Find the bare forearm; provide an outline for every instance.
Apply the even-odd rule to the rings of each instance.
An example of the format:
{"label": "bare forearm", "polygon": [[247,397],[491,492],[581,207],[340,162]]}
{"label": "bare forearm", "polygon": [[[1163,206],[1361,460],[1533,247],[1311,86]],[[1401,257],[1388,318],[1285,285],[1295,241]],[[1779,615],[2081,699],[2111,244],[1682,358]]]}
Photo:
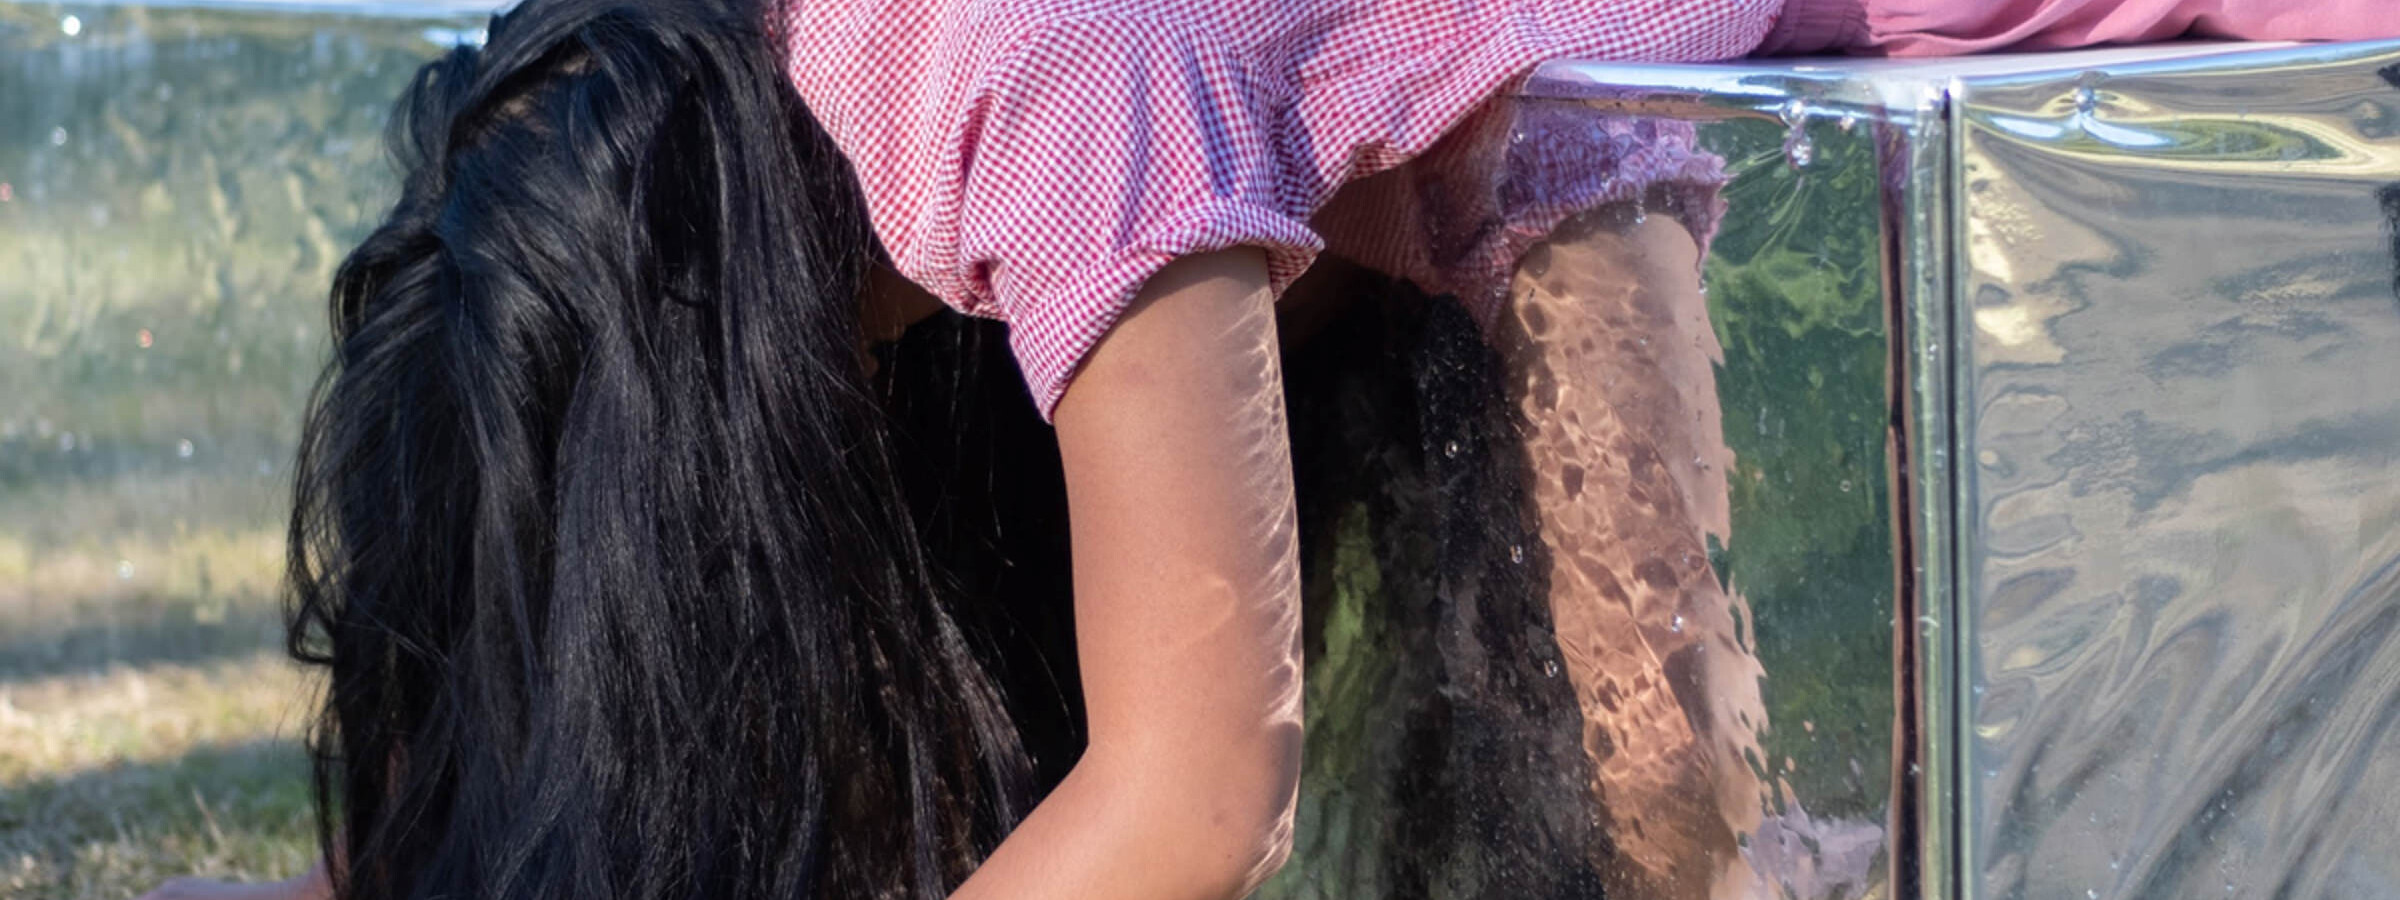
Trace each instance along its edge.
{"label": "bare forearm", "polygon": [[1087,755],[1065,781],[1030,815],[961,889],[952,900],[1064,900],[1134,898],[1146,900],[1232,900],[1246,895],[1279,865],[1289,839],[1289,814],[1279,803],[1232,786],[1271,784],[1280,780],[1267,771],[1234,775],[1186,771],[1128,754],[1121,761]]}
{"label": "bare forearm", "polygon": [[1180,260],[1155,276],[1070,387],[1057,412],[1074,550],[1076,630],[1092,744],[1069,778],[1032,813],[955,896],[964,900],[1233,900],[1273,873],[1287,851],[1301,749],[1298,583],[1287,431],[1283,419],[1272,306],[1262,254],[1236,249]]}

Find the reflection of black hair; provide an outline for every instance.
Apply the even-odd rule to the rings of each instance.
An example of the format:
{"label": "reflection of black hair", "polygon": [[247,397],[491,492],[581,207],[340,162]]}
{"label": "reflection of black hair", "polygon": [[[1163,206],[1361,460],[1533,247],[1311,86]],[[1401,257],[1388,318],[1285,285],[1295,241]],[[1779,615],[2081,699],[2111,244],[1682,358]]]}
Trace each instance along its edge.
{"label": "reflection of black hair", "polygon": [[[1361,277],[1362,296],[1339,322],[1286,357],[1301,527],[1310,694],[1304,797],[1319,797],[1313,822],[1303,821],[1289,878],[1307,878],[1335,896],[1375,887],[1391,897],[1587,898],[1602,896],[1600,869],[1607,861],[1590,761],[1581,744],[1583,723],[1552,628],[1544,551],[1535,525],[1529,467],[1513,409],[1504,396],[1500,358],[1462,307],[1447,298],[1428,297],[1404,282]],[[1328,634],[1343,632],[1338,656]]]}
{"label": "reflection of black hair", "polygon": [[1007,346],[1005,325],[943,310],[880,351],[882,386],[896,428],[895,445],[911,509],[930,553],[968,602],[955,611],[963,628],[991,650],[988,661],[1035,767],[1037,787],[1045,790],[1063,779],[1081,753],[1085,737],[1073,625],[1072,588],[1064,478],[1055,431],[1038,416]]}
{"label": "reflection of black hair", "polygon": [[[2387,234],[2391,242],[2395,268],[2394,279],[2395,298],[2400,300],[2400,184],[2391,184],[2379,189],[2378,195],[2386,220]],[[2400,64],[2394,64],[2379,69],[2378,74],[2386,83],[2400,89]]]}
{"label": "reflection of black hair", "polygon": [[2400,184],[2391,184],[2380,188],[2377,195],[2385,216],[2387,237],[2390,241],[2395,268],[2393,281],[2396,300],[2400,300]]}
{"label": "reflection of black hair", "polygon": [[319,799],[343,897],[938,897],[962,879],[1027,801],[1027,761],[997,693],[941,599],[858,350],[857,293],[873,245],[853,175],[786,83],[756,0],[529,0],[493,25],[487,49],[460,49],[421,70],[395,113],[392,142],[405,174],[401,201],[339,269],[331,299],[337,350],[305,424],[291,535],[294,654],[330,668],[331,686],[317,747]]}

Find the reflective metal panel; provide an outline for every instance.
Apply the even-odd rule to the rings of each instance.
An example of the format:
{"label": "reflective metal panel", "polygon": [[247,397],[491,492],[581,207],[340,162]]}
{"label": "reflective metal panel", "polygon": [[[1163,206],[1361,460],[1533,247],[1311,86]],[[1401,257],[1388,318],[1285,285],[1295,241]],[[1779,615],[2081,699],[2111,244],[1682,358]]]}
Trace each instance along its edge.
{"label": "reflective metal panel", "polygon": [[[1715,122],[1763,108],[1863,118],[1883,130],[1884,301],[1891,312],[1898,601],[1895,847],[1894,891],[1910,895],[1983,897],[2400,896],[2400,735],[2400,487],[2391,450],[2400,430],[2400,301],[2394,297],[2393,220],[2400,210],[2400,143],[2393,140],[2400,46],[2302,47],[2185,46],[1931,62],[1854,61],[1700,67],[1564,64],[1549,66],[1527,91],[1638,113]],[[1737,201],[1726,219],[1736,235],[1745,212]]]}
{"label": "reflective metal panel", "polygon": [[1977,897],[2391,897],[2400,889],[2400,539],[2400,304],[2393,293],[2392,183],[2400,180],[2400,85],[2377,71],[2400,60],[2400,51],[2348,48],[1966,81],[1952,96],[1960,141],[1960,430],[1971,463],[1965,489],[1969,737],[1965,759]]}
{"label": "reflective metal panel", "polygon": [[[1359,215],[1340,198],[1320,223],[1338,254],[1361,219],[1436,249],[1428,256],[1472,259],[1496,243],[1508,265],[1473,279],[1379,287],[1341,323],[1292,350],[1293,419],[1310,583],[1309,741],[1296,856],[1266,897],[1889,897],[1893,864],[1896,576],[1892,455],[1892,308],[1887,298],[1886,128],[1866,101],[1819,94],[1840,85],[1793,76],[1766,97],[1555,85],[1487,112],[1431,157],[1439,168],[1396,176],[1416,202],[1446,214],[1430,223]],[[1347,491],[1329,496],[1319,458],[1349,475]],[[1491,235],[1510,228],[1539,232],[1520,248]],[[1495,303],[1485,328],[1464,310]]]}

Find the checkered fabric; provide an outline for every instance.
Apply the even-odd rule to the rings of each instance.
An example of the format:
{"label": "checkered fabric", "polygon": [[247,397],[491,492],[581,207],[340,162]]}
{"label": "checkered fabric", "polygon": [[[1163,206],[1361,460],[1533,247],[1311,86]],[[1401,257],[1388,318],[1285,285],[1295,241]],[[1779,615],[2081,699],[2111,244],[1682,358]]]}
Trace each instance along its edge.
{"label": "checkered fabric", "polygon": [[[1176,257],[1237,246],[1263,247],[1278,292],[1301,273],[1328,241],[1310,222],[1341,186],[1418,157],[1542,61],[1560,58],[1695,61],[1740,57],[1765,39],[1783,0],[787,0],[779,24],[799,93],[858,168],[873,223],[899,271],[965,313],[1002,319],[1037,406],[1048,417],[1078,367],[1149,276]],[[1682,171],[1698,164],[1686,154],[1660,164]]]}

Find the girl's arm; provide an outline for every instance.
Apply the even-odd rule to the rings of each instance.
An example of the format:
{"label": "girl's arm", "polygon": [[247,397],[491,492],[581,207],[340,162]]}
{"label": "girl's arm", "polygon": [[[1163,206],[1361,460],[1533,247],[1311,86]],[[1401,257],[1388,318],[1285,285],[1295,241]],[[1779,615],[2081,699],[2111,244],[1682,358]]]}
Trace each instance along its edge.
{"label": "girl's arm", "polygon": [[956,894],[958,900],[1237,898],[1273,873],[1288,852],[1301,749],[1299,619],[1294,509],[1271,294],[1263,253],[1238,249],[1184,258],[1152,278],[1067,390],[1055,415],[1069,495],[1077,634],[1089,720],[1089,747],[1072,772]]}

